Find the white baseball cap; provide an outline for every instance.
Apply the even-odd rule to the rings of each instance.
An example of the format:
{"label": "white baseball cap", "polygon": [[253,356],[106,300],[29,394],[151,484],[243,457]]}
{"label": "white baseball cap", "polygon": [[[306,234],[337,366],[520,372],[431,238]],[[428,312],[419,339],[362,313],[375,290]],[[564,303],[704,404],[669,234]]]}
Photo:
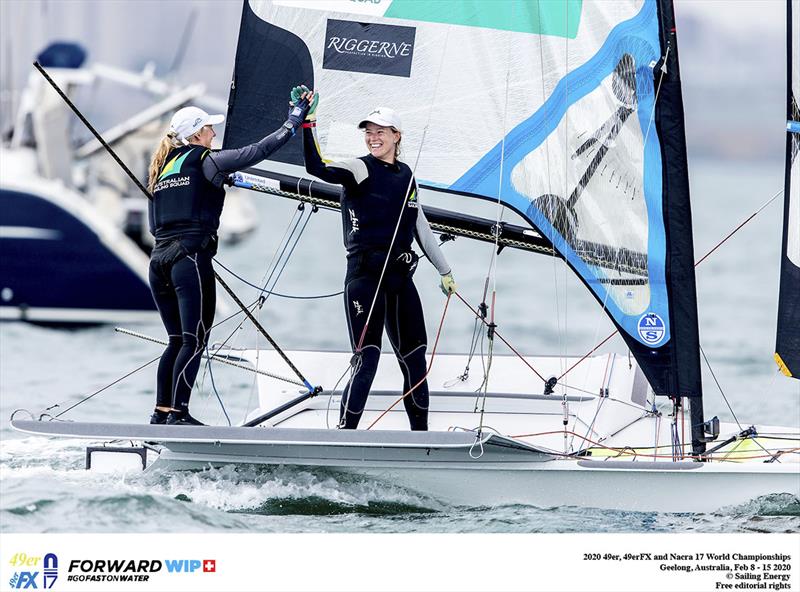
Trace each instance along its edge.
{"label": "white baseball cap", "polygon": [[376,107],[359,123],[358,128],[365,128],[366,124],[370,122],[383,127],[391,127],[400,132],[402,131],[402,127],[400,118],[396,111],[390,108],[384,107]]}
{"label": "white baseball cap", "polygon": [[225,118],[222,114],[211,115],[198,107],[190,106],[179,109],[173,116],[170,125],[170,130],[175,133],[178,138],[184,141],[199,131],[206,125],[215,125],[223,122]]}

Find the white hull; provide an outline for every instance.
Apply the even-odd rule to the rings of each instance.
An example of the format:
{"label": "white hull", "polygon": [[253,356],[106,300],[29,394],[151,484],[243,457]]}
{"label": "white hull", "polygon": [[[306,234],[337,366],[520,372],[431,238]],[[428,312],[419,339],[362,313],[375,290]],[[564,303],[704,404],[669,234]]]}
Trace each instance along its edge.
{"label": "white hull", "polygon": [[[639,382],[637,368],[624,357],[611,355],[588,359],[580,380],[576,372],[565,393],[542,395],[540,387],[519,369],[520,359],[497,356],[493,365],[493,382],[484,406],[483,425],[471,382],[483,380],[480,376],[452,382],[464,368],[465,356],[438,356],[429,378],[431,389],[430,432],[409,432],[401,403],[370,429],[366,429],[401,394],[387,389],[398,382],[391,360],[383,360],[359,430],[334,430],[338,414],[338,393],[320,395],[281,413],[259,427],[196,427],[13,421],[15,429],[39,434],[109,441],[127,440],[158,443],[160,453],[151,470],[194,469],[231,464],[292,466],[362,475],[452,503],[475,506],[515,504],[592,507],[638,511],[707,512],[769,494],[786,493],[800,496],[800,466],[797,453],[785,453],[768,463],[775,451],[796,448],[800,430],[756,425],[759,438],[736,440],[713,455],[711,462],[694,462],[685,443],[673,452],[671,445],[671,419],[654,410]],[[327,385],[330,376],[340,376],[349,353],[291,352],[290,356],[302,368],[308,368]],[[298,389],[259,374],[262,407],[252,413],[253,418],[298,396]],[[527,358],[528,362],[546,372],[569,366],[577,359]],[[273,352],[259,352],[257,366],[262,370],[278,372],[281,364]],[[740,431],[738,426],[724,425],[717,443]],[[689,436],[688,424],[677,423],[678,432]],[[241,357],[255,362],[255,352],[244,352]],[[567,404],[567,428],[563,425],[565,399]]]}

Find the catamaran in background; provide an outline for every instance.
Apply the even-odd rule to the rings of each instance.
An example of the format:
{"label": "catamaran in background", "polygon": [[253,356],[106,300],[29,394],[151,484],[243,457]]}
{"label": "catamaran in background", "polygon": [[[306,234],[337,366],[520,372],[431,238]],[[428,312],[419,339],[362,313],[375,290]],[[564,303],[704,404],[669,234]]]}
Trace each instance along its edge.
{"label": "catamaran in background", "polygon": [[[504,327],[495,325],[492,294],[470,304],[488,349],[481,372],[467,372],[472,356],[431,354],[428,382],[431,388],[430,432],[409,432],[399,403],[401,378],[390,359],[382,362],[359,431],[336,430],[340,395],[352,354],[316,351],[215,350],[218,357],[248,361],[258,373],[259,405],[241,427],[193,427],[13,420],[14,429],[59,437],[146,442],[158,455],[151,468],[198,468],[235,463],[323,467],[385,480],[456,503],[562,505],[661,511],[707,511],[771,493],[800,494],[800,428],[720,421],[704,414],[694,269],[695,264],[676,32],[671,0],[541,3],[450,3],[250,0],[244,6],[225,136],[229,146],[253,141],[275,126],[288,88],[301,81],[321,92],[318,133],[324,155],[337,159],[359,155],[364,150],[355,126],[364,108],[390,101],[405,117],[404,153],[425,191],[422,204],[449,193],[451,209],[425,207],[435,231],[496,244],[560,258],[580,279],[618,330],[629,352],[603,355],[498,355]],[[789,99],[783,259],[776,357],[789,381],[800,377],[800,197],[798,78],[800,16],[789,1]],[[337,209],[339,190],[303,176],[301,146],[289,143],[266,168],[235,174],[234,185]],[[493,205],[495,219],[462,213],[481,201]],[[520,224],[505,223],[502,211],[515,212]],[[287,357],[299,376],[287,378]],[[486,285],[499,262],[494,258]]]}
{"label": "catamaran in background", "polygon": [[[147,226],[146,202],[96,140],[73,146],[73,117],[67,106],[34,70],[24,88],[12,129],[0,147],[0,292],[0,320],[22,320],[51,325],[66,325],[140,321],[156,318],[155,307],[148,285],[147,268],[152,239]],[[53,43],[37,58],[71,97],[104,81],[132,89],[156,98],[158,102],[107,130],[104,138],[144,177],[150,154],[173,111],[190,102],[198,101],[223,109],[224,103],[205,94],[204,84],[178,86],[156,78],[151,70],[135,73],[102,64],[85,65],[86,52],[74,43]],[[236,242],[250,234],[258,222],[248,196],[235,191],[230,194],[220,230],[221,241]]]}

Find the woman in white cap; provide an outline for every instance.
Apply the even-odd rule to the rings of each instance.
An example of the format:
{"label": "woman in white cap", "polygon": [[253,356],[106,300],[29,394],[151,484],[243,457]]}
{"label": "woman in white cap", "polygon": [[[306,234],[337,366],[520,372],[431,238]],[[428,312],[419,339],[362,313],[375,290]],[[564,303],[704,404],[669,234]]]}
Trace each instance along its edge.
{"label": "woman in white cap", "polygon": [[422,307],[412,277],[419,257],[411,249],[413,238],[441,275],[441,289],[446,294],[455,291],[456,286],[449,266],[419,204],[416,184],[410,167],[398,160],[402,135],[401,120],[394,110],[382,107],[373,110],[358,125],[364,132],[368,155],[359,158],[328,164],[323,163],[313,131],[314,115],[304,125],[305,170],[325,181],[342,185],[344,189],[341,205],[344,241],[347,252],[347,269],[344,294],[346,314],[352,348],[355,353],[351,378],[344,391],[340,408],[340,428],[355,429],[362,415],[379,360],[384,326],[404,377],[403,392],[408,394],[403,400],[412,430],[428,430],[428,386],[425,379],[427,338]]}
{"label": "woman in white cap", "polygon": [[177,111],[150,164],[148,188],[152,196],[149,206],[150,229],[155,238],[155,246],[151,255],[149,278],[152,293],[168,335],[168,343],[158,366],[156,406],[150,420],[151,424],[203,425],[189,414],[188,403],[213,321],[216,303],[216,285],[212,262],[217,246],[217,232],[225,195],[223,184],[228,174],[259,162],[286,143],[303,121],[308,109],[308,101],[300,101],[290,112],[287,120],[278,130],[255,143],[236,150],[211,151],[211,142],[216,135],[213,126],[224,121],[224,115],[210,115],[200,108],[188,106]]}

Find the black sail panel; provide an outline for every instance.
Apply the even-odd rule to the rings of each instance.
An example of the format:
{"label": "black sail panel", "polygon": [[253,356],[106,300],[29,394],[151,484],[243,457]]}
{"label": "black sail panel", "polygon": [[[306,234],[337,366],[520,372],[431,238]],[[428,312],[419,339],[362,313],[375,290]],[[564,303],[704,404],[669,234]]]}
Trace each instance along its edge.
{"label": "black sail panel", "polygon": [[[314,72],[310,54],[303,40],[298,36],[264,21],[253,12],[249,2],[245,1],[243,10],[225,128],[224,147],[240,147],[259,140],[279,127],[286,119],[289,108],[289,91],[295,86],[304,84],[310,88],[314,88]],[[290,142],[272,156],[274,161],[303,165],[302,143]]]}
{"label": "black sail panel", "polygon": [[800,109],[797,104],[800,99],[800,39],[800,7],[791,0],[787,0],[787,126],[782,251],[775,359],[784,375],[800,379]]}

